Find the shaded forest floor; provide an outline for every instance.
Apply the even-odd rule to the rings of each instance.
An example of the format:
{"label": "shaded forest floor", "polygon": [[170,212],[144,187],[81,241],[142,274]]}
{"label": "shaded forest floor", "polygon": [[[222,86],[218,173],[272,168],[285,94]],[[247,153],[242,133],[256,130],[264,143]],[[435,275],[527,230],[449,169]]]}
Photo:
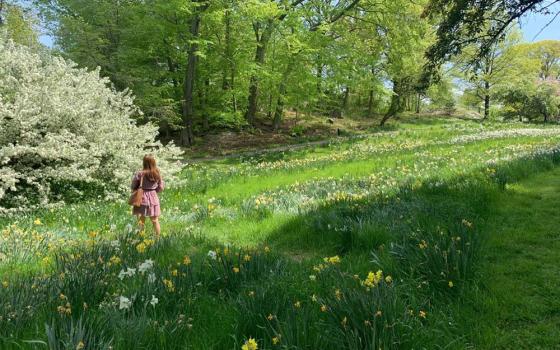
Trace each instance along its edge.
{"label": "shaded forest floor", "polygon": [[475,343],[475,348],[492,349],[560,349],[560,231],[558,223],[558,211],[560,207],[560,167],[554,170],[536,175],[510,186],[496,201],[486,227],[488,235],[482,272],[482,287],[470,308],[465,315],[473,324]]}
{"label": "shaded forest floor", "polygon": [[[301,114],[297,115],[293,112],[288,112],[279,130],[274,130],[269,120],[260,120],[256,128],[236,131],[228,130],[221,130],[207,133],[195,139],[195,144],[191,147],[185,149],[185,155],[187,159],[210,160],[248,155],[261,152],[279,152],[313,146],[325,145],[334,140],[344,140],[362,136],[368,134],[394,130],[400,119],[399,117],[389,121],[383,128],[379,127],[380,117],[357,117],[349,116],[341,118],[331,118],[326,116],[308,115]],[[424,113],[403,116],[407,122],[420,124],[433,122],[434,118],[447,119],[452,117],[448,114]]]}

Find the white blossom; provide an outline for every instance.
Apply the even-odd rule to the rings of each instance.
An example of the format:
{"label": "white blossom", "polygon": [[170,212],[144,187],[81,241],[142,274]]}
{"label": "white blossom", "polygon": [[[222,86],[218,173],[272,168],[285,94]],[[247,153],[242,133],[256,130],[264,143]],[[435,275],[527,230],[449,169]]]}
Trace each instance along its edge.
{"label": "white blossom", "polygon": [[154,307],[158,304],[159,300],[158,298],[153,295],[152,296],[152,297],[150,301],[150,304]]}
{"label": "white blossom", "polygon": [[139,265],[138,270],[142,274],[153,268],[154,262],[153,260],[149,259],[148,259]]}
{"label": "white blossom", "polygon": [[127,268],[126,271],[122,269],[121,270],[119,273],[118,278],[122,280],[127,276],[130,277],[134,276],[136,272],[136,269],[132,268]]}
{"label": "white blossom", "polygon": [[124,296],[120,296],[119,301],[119,309],[129,309],[132,305],[132,303],[130,299]]}
{"label": "white blossom", "polygon": [[129,91],[117,91],[112,88],[108,79],[100,77],[99,70],[90,71],[77,67],[74,63],[44,52],[38,53],[5,39],[0,32],[0,213],[12,213],[33,208],[52,205],[64,199],[56,189],[63,188],[65,195],[82,196],[82,187],[97,188],[101,197],[108,200],[126,199],[133,172],[140,169],[142,156],[148,152],[154,155],[166,181],[172,185],[181,166],[174,160],[180,158],[181,151],[173,145],[163,146],[157,139],[158,127],[151,124],[137,125],[136,118],[142,114],[133,102],[133,97]]}
{"label": "white blossom", "polygon": [[209,255],[207,256],[214,260],[216,260],[217,256],[217,253],[215,251],[211,250],[210,249],[207,255]]}

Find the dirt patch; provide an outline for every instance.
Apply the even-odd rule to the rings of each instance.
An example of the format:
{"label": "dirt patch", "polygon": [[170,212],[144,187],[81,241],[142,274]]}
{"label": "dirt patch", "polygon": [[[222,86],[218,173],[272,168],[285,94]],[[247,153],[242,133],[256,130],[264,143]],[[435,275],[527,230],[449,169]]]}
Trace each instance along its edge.
{"label": "dirt patch", "polygon": [[288,112],[278,131],[274,131],[271,120],[259,120],[256,128],[240,131],[225,131],[210,133],[196,139],[195,145],[185,149],[186,158],[207,158],[237,154],[244,152],[263,150],[289,145],[308,143],[314,141],[327,140],[337,136],[350,136],[360,134],[377,125],[376,119],[366,119],[334,118],[297,115],[293,112]]}

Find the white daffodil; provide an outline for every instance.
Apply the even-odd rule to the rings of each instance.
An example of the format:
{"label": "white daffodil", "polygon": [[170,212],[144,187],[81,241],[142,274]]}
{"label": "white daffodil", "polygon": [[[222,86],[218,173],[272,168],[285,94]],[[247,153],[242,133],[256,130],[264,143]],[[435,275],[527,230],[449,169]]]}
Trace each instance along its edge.
{"label": "white daffodil", "polygon": [[124,296],[120,296],[119,301],[119,309],[123,310],[123,309],[127,310],[128,309],[132,306],[132,303],[130,299]]}
{"label": "white daffodil", "polygon": [[154,264],[154,261],[150,259],[148,259],[139,265],[138,270],[142,274],[153,268]]}

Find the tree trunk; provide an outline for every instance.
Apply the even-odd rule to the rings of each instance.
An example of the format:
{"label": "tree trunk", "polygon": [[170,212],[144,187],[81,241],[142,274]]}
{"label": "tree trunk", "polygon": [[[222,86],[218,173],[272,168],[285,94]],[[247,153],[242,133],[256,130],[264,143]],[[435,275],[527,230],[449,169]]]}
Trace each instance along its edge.
{"label": "tree trunk", "polygon": [[282,81],[279,87],[279,94],[278,98],[274,115],[274,121],[273,125],[274,127],[274,131],[277,131],[279,129],[283,115],[284,102],[285,98],[286,90],[286,85],[284,81]]}
{"label": "tree trunk", "polygon": [[231,91],[231,106],[234,112],[238,111],[237,110],[237,103],[234,91],[234,85],[235,73],[232,44],[231,31],[231,12],[229,9],[225,11],[225,15],[224,19],[225,23],[225,39],[224,37],[225,45],[225,50],[224,55],[225,57],[223,69],[223,74],[222,89],[225,91]]}
{"label": "tree trunk", "polygon": [[421,101],[421,97],[420,93],[417,93],[416,106],[416,114],[419,114],[420,113]]}
{"label": "tree trunk", "polygon": [[349,95],[349,88],[347,85],[345,88],[342,104],[342,111],[345,111],[348,105]]}
{"label": "tree trunk", "polygon": [[203,110],[204,115],[203,116],[203,129],[206,133],[209,129],[209,123],[208,108],[209,104],[210,84],[210,79],[206,77],[204,86],[203,99],[202,99],[204,107]]}
{"label": "tree trunk", "polygon": [[2,15],[4,14],[2,14],[4,7],[4,0],[0,0],[0,27],[4,24]]}
{"label": "tree trunk", "polygon": [[371,90],[369,90],[368,103],[367,111],[367,115],[369,118],[372,114],[373,108],[373,104],[374,92],[371,88]]}
{"label": "tree trunk", "polygon": [[484,96],[484,115],[483,120],[487,120],[489,118],[490,100],[489,89],[490,91],[490,85],[488,81],[486,81],[484,82],[484,86],[485,92],[484,90],[485,95]]}
{"label": "tree trunk", "polygon": [[[259,68],[263,66],[265,61],[266,50],[272,33],[274,21],[273,20],[269,20],[262,34],[259,34],[259,30],[260,26],[257,24],[254,25],[255,34],[257,39],[257,44],[255,56],[255,62]],[[247,111],[245,117],[248,122],[252,125],[254,125],[258,106],[259,82],[258,73],[253,73],[250,78],[249,90],[248,105]]]}
{"label": "tree trunk", "polygon": [[400,83],[394,80],[393,85],[393,94],[391,100],[391,104],[388,111],[387,112],[382,119],[380,123],[380,126],[384,126],[384,125],[390,118],[394,117],[397,113],[401,111],[402,107],[402,103],[401,96],[399,96],[400,92]]}
{"label": "tree trunk", "polygon": [[[194,112],[193,103],[193,90],[195,78],[198,46],[196,42],[190,44],[188,51],[187,67],[185,73],[183,96],[183,129],[181,133],[181,144],[190,146],[194,143],[193,124],[193,116]],[[193,15],[190,25],[190,30],[191,38],[194,40],[198,39],[200,26],[200,14],[197,10]]]}
{"label": "tree trunk", "polygon": [[231,26],[230,11],[229,9],[225,11],[224,21],[225,23],[225,36],[224,40],[225,42],[224,63],[223,67],[222,88],[225,91],[229,90],[230,86],[229,77],[229,71],[232,57],[231,56]]}
{"label": "tree trunk", "polygon": [[[283,116],[283,112],[285,100],[285,96],[287,91],[286,87],[288,78],[291,73],[293,69],[294,63],[296,60],[297,55],[294,55],[290,60],[283,75],[278,89],[279,93],[275,111],[274,114],[274,131],[277,131],[279,129]],[[296,109],[296,121],[297,119],[297,111]]]}

